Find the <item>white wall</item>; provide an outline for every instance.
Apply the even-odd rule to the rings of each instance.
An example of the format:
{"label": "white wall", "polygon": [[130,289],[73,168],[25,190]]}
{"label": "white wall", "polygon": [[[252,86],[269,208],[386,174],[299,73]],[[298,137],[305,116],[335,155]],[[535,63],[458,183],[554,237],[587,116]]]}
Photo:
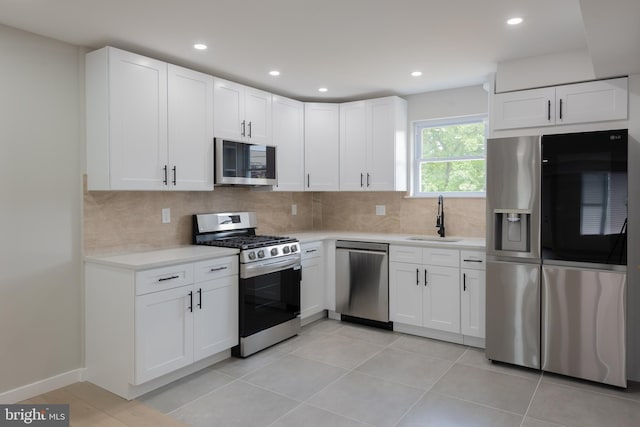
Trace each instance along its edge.
{"label": "white wall", "polygon": [[79,48],[0,25],[0,49],[2,65],[0,69],[0,354],[0,394],[81,367],[81,180],[80,167],[81,73]]}
{"label": "white wall", "polygon": [[589,52],[585,49],[577,49],[555,54],[543,55],[498,63],[495,85],[495,93],[546,86],[551,86],[582,81],[595,80],[595,75]]}
{"label": "white wall", "polygon": [[[430,92],[403,97],[408,101],[408,120],[410,124],[415,121],[422,120],[443,118],[482,114],[487,114],[488,108],[488,93],[480,86],[469,86],[460,88]],[[412,132],[411,128],[408,132]]]}

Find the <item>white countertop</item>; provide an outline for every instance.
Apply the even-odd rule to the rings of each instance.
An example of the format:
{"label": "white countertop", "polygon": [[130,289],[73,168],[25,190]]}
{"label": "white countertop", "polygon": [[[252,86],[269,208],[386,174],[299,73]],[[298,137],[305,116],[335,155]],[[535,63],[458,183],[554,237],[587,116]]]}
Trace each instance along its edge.
{"label": "white countertop", "polygon": [[[95,255],[85,257],[85,262],[135,270],[142,270],[182,263],[194,262],[214,258],[239,254],[239,249],[226,248],[198,245],[187,245],[178,247],[140,252],[136,252],[112,255]],[[302,243],[324,240],[352,240],[385,243],[397,245],[483,250],[485,249],[485,239],[450,236],[461,240],[457,241],[409,240],[416,235],[404,234],[372,233],[366,233],[331,231],[284,233],[288,236],[296,238]],[[438,237],[424,235],[430,239]]]}
{"label": "white countertop", "polygon": [[397,245],[435,247],[443,247],[455,249],[464,249],[485,250],[485,238],[476,238],[452,236],[449,238],[461,240],[457,241],[419,240],[411,240],[408,238],[417,236],[432,239],[438,239],[438,236],[433,236],[409,234],[366,233],[331,231],[322,231],[318,232],[309,232],[289,233],[288,236],[297,238],[302,243],[323,240],[350,240],[387,243]]}
{"label": "white countertop", "polygon": [[238,249],[215,247],[200,245],[190,245],[178,247],[149,251],[128,253],[124,254],[101,256],[89,256],[85,257],[85,262],[101,264],[109,266],[134,270],[142,270],[175,264],[193,262],[214,258],[235,255],[239,253]]}

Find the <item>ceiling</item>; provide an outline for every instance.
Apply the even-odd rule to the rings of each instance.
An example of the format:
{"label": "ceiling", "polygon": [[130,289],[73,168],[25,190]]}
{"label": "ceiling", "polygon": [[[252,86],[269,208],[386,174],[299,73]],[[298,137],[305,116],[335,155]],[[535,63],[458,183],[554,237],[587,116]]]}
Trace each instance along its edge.
{"label": "ceiling", "polygon": [[[0,23],[77,45],[95,48],[110,45],[154,57],[305,101],[315,100],[336,101],[393,94],[404,95],[484,83],[499,62],[590,47],[580,3],[589,4],[594,27],[605,27],[596,20],[605,2],[609,10],[612,3],[597,0],[224,0],[0,0]],[[521,16],[525,21],[517,26],[507,26],[506,19]],[[196,51],[191,45],[200,42],[210,46],[206,51]],[[639,0],[611,0],[634,6]],[[267,73],[275,68],[281,72],[281,76],[273,77]],[[410,73],[416,70],[423,71],[422,77],[411,77]],[[318,93],[318,87],[328,87],[327,93]],[[594,32],[594,39],[601,40],[601,36]]]}

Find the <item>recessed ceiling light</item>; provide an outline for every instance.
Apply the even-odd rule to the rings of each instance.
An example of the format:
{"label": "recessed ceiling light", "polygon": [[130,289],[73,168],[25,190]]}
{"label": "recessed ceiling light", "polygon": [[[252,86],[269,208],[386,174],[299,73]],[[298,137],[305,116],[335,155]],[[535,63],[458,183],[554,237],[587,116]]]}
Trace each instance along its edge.
{"label": "recessed ceiling light", "polygon": [[269,71],[269,74],[272,76],[279,76],[280,74],[280,72],[276,70],[271,70],[273,71]]}
{"label": "recessed ceiling light", "polygon": [[413,71],[412,73],[411,71],[411,76],[415,77],[419,77],[422,76],[422,72],[420,71]]}
{"label": "recessed ceiling light", "polygon": [[507,24],[510,25],[517,25],[523,22],[523,19],[519,17],[515,17],[508,20],[507,19]]}
{"label": "recessed ceiling light", "polygon": [[327,92],[328,90],[329,89],[325,87],[321,87],[317,90],[320,92]]}
{"label": "recessed ceiling light", "polygon": [[207,45],[201,43],[197,43],[193,45],[194,48],[198,50],[205,50],[207,49]]}

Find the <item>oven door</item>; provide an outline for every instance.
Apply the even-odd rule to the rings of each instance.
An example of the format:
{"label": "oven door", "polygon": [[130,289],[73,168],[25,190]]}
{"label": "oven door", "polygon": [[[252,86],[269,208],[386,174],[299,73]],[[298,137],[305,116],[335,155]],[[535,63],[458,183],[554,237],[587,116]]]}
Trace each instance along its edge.
{"label": "oven door", "polygon": [[292,259],[283,259],[271,262],[247,264],[241,266],[239,304],[240,302],[240,337],[244,338],[271,327],[298,317],[300,313],[300,290],[301,272],[300,259],[297,257]]}

